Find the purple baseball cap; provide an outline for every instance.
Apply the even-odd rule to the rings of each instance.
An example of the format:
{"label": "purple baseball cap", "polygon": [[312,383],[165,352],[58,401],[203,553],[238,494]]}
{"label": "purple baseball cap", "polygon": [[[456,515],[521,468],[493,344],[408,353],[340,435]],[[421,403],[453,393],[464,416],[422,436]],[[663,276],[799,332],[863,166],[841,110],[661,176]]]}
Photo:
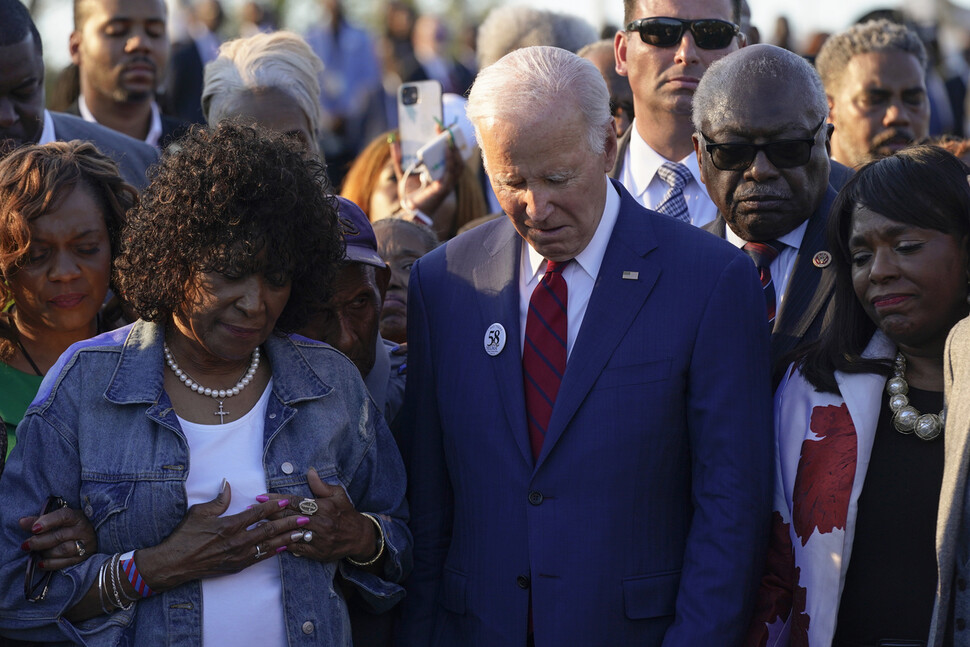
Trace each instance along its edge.
{"label": "purple baseball cap", "polygon": [[362,210],[355,204],[346,198],[337,196],[339,210],[338,215],[338,220],[345,243],[345,261],[358,262],[382,268],[385,267],[385,262],[378,253],[376,237],[370,222]]}

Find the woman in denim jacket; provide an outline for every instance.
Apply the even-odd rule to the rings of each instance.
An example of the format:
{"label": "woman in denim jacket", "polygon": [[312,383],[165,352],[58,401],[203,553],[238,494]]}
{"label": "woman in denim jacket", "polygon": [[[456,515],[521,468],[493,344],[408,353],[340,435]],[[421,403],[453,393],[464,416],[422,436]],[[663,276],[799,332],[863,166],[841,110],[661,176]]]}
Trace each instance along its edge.
{"label": "woman in denim jacket", "polygon": [[[165,157],[139,208],[129,214],[115,271],[120,291],[140,320],[131,326],[73,345],[48,373],[18,432],[19,441],[0,483],[0,634],[14,639],[94,645],[350,645],[350,625],[337,576],[355,586],[376,611],[386,610],[404,596],[399,583],[410,569],[411,539],[407,529],[404,470],[395,444],[352,363],[329,346],[283,333],[299,327],[331,281],[342,253],[334,203],[325,193],[320,165],[304,161],[286,140],[232,124],[210,132],[195,130]],[[53,573],[31,563],[17,519],[40,511],[54,494],[85,514],[98,536],[98,553],[78,564]]]}

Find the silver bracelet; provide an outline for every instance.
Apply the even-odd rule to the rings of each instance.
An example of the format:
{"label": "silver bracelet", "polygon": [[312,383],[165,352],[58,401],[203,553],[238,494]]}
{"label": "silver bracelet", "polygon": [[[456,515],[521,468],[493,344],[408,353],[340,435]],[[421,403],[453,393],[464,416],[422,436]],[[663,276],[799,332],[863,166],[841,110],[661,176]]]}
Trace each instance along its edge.
{"label": "silver bracelet", "polygon": [[118,573],[118,565],[120,561],[120,553],[115,553],[111,559],[110,572],[110,576],[114,599],[113,601],[116,607],[126,611],[131,609],[134,605],[130,600],[126,606],[120,595],[119,590],[121,586],[120,581],[120,577]]}
{"label": "silver bracelet", "polygon": [[[107,567],[110,563],[110,558],[101,564],[98,574],[98,592],[101,608],[104,614],[110,614],[111,610],[106,606],[105,601],[106,594],[105,577]],[[110,605],[110,600],[108,600],[108,604]]]}
{"label": "silver bracelet", "polygon": [[366,561],[362,562],[355,560],[350,557],[346,557],[347,561],[353,565],[359,567],[365,567],[373,565],[380,559],[384,552],[385,546],[385,537],[380,523],[374,515],[369,513],[360,513],[369,519],[376,527],[378,543],[378,549],[374,557]]}

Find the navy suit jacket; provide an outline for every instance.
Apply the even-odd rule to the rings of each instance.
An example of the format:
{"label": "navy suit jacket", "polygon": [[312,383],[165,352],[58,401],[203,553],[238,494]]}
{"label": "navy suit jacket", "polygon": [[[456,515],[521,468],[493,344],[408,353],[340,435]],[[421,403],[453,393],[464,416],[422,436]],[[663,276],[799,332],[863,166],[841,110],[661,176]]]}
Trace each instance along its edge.
{"label": "navy suit jacket", "polygon": [[[415,563],[405,604],[401,644],[483,646],[525,644],[531,597],[536,645],[720,645],[738,644],[749,620],[752,598],[762,570],[770,508],[772,442],[767,328],[763,293],[752,263],[742,252],[700,230],[642,208],[619,183],[612,182],[621,197],[621,209],[566,370],[540,456],[534,461],[529,447],[521,365],[518,271],[522,241],[505,217],[473,229],[419,260],[412,270],[409,289],[409,362],[406,398],[398,432],[408,467]],[[483,350],[487,327],[500,322],[508,333],[505,348],[493,358]]]}
{"label": "navy suit jacket", "polygon": [[147,169],[158,160],[158,152],[154,147],[123,134],[95,123],[91,123],[72,115],[51,111],[51,115],[54,123],[55,138],[60,141],[83,140],[92,142],[102,153],[111,158],[119,165],[121,176],[140,191],[148,185]]}
{"label": "navy suit jacket", "polygon": [[[830,264],[819,267],[815,262],[816,254],[828,250],[826,235],[829,213],[837,192],[830,183],[821,202],[809,219],[797,257],[788,281],[782,306],[775,319],[771,337],[771,350],[774,379],[778,382],[790,362],[793,352],[818,339],[822,331],[831,319],[835,286],[835,267]],[[726,223],[720,213],[717,218],[702,228],[722,238],[726,237]]]}
{"label": "navy suit jacket", "polygon": [[[158,143],[159,150],[165,150],[172,143],[181,137],[187,132],[191,125],[190,123],[167,115],[163,113],[159,115],[162,128]],[[78,100],[75,100],[64,112],[81,118]]]}

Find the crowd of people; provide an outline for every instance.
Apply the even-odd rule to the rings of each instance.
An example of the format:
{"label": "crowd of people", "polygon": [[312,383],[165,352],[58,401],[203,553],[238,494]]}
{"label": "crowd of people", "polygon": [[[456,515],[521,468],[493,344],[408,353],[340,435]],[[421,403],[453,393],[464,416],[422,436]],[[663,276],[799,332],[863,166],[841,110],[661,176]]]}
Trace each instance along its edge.
{"label": "crowd of people", "polygon": [[[561,646],[894,647],[970,645],[970,467],[970,167],[961,125],[966,84],[939,82],[938,45],[892,11],[875,12],[803,54],[794,51],[784,22],[776,44],[761,43],[746,0],[623,0],[624,24],[601,35],[581,17],[523,7],[497,7],[482,21],[473,48],[451,49],[447,21],[392,0],[381,40],[348,19],[340,0],[322,0],[325,21],[300,34],[274,29],[272,12],[249,2],[239,38],[224,40],[222,7],[214,0],[195,2],[185,40],[173,43],[165,0],[75,0],[70,66],[45,95],[44,42],[22,0],[0,0],[0,422],[0,644],[165,645]],[[389,98],[402,81],[437,80],[444,93],[442,129],[451,133],[439,174],[406,171]]]}

